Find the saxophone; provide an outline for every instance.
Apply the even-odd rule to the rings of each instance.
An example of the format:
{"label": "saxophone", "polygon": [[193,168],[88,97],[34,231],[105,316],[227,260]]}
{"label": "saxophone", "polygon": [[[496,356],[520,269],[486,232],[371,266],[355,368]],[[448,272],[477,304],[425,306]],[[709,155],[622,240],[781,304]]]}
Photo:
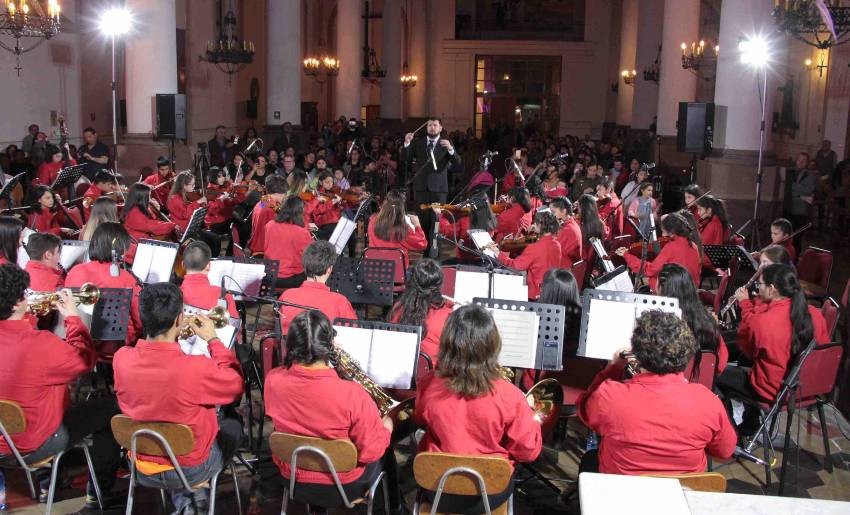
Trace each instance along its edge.
{"label": "saxophone", "polygon": [[359,363],[340,347],[335,346],[331,351],[330,358],[333,365],[338,374],[359,384],[364,388],[376,404],[382,417],[389,416],[396,421],[403,421],[410,417],[410,399],[400,402],[393,399],[383,389],[364,373]]}

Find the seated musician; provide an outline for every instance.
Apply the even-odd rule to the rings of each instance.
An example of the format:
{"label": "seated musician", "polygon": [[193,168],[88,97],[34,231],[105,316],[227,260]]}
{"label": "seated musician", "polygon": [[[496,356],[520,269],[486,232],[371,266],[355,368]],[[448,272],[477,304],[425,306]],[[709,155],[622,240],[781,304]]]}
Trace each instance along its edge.
{"label": "seated musician", "polygon": [[420,345],[420,351],[428,355],[432,364],[436,367],[440,336],[447,318],[451,314],[453,305],[444,299],[441,290],[444,278],[442,270],[437,262],[429,259],[422,259],[410,268],[404,291],[390,311],[388,318],[389,322],[407,325],[422,326],[422,337]]}
{"label": "seated musician", "polygon": [[[13,442],[28,464],[34,464],[69,448],[88,436],[92,436],[91,454],[98,483],[105,497],[114,485],[120,450],[111,433],[110,419],[118,411],[114,400],[110,398],[94,399],[71,405],[68,387],[93,368],[96,355],[89,332],[78,315],[75,303],[68,290],[61,290],[56,308],[63,317],[66,336],[63,340],[49,331],[35,329],[24,319],[29,310],[25,292],[30,285],[28,274],[13,264],[0,265],[0,338],[3,350],[0,362],[0,399],[14,401],[20,405],[26,419],[26,430],[13,436]],[[87,487],[86,509],[99,509],[94,489],[90,481]],[[5,463],[11,453],[4,439],[0,438],[0,455]],[[40,496],[46,502],[47,490],[45,485]]]}
{"label": "seated musician", "polygon": [[527,272],[528,295],[530,300],[536,299],[539,295],[544,274],[551,268],[556,268],[560,265],[562,257],[561,247],[556,238],[559,228],[557,220],[550,210],[544,208],[536,212],[532,226],[531,231],[539,235],[537,241],[530,243],[517,258],[511,258],[508,253],[499,251],[498,245],[494,243],[491,247],[499,261],[509,267]]}
{"label": "seated musician", "polygon": [[[764,267],[758,283],[758,295],[762,303],[759,307],[749,299],[749,292],[742,287],[736,291],[735,296],[741,309],[741,321],[735,343],[742,356],[737,365],[730,364],[717,379],[716,385],[726,398],[740,398],[748,400],[773,402],[788,369],[813,338],[820,344],[830,343],[830,336],[820,310],[808,304],[793,267],[789,265],[773,264]],[[749,424],[755,422],[755,417],[745,417],[743,430],[756,429]]]}
{"label": "seated musician", "polygon": [[137,242],[141,239],[164,239],[169,236],[174,235],[177,227],[174,223],[158,220],[151,214],[150,205],[159,210],[162,206],[151,196],[151,187],[141,183],[135,183],[130,188],[126,198],[126,202],[121,215],[122,220],[129,235]]}
{"label": "seated musician", "polygon": [[260,250],[264,253],[264,259],[275,260],[279,261],[278,275],[276,283],[276,288],[297,288],[305,281],[305,276],[302,260],[305,249],[314,241],[312,235],[308,229],[304,227],[304,202],[299,196],[290,196],[284,201],[282,206],[276,214],[276,218],[265,225],[264,247]]}
{"label": "seated musician", "polygon": [[228,313],[233,318],[240,318],[232,295],[222,291],[222,285],[218,284],[214,285],[210,283],[208,276],[210,270],[211,252],[209,246],[202,241],[193,241],[186,246],[183,255],[183,262],[186,274],[180,286],[184,301],[188,305],[205,310],[209,310],[217,306],[220,299],[224,299]]}
{"label": "seated musician", "polygon": [[[342,199],[336,193],[334,189],[334,179],[330,170],[323,170],[317,175],[319,197],[318,198],[319,204],[312,214],[313,218],[313,222],[318,228],[316,235],[317,239],[329,240],[332,235],[335,228],[342,215]],[[325,160],[321,159],[317,162],[322,162]]]}
{"label": "seated musician", "polygon": [[[121,412],[137,422],[166,422],[188,425],[194,436],[194,447],[188,454],[176,456],[189,484],[196,485],[210,479],[213,474],[229,463],[242,438],[242,422],[234,415],[217,414],[216,406],[230,404],[239,399],[243,392],[243,378],[237,358],[217,337],[212,320],[196,315],[197,324],[190,324],[193,333],[207,342],[210,357],[185,355],[176,340],[184,324],[183,299],[178,287],[170,283],[157,283],[146,286],[140,295],[140,311],[145,338],[140,340],[135,347],[123,347],[116,352],[113,362],[116,394]],[[179,513],[194,502],[196,512],[205,512],[204,506],[209,491],[205,487],[194,494],[184,491],[178,475],[166,457],[140,454],[129,458],[136,460],[139,485],[170,490],[172,502]]]}
{"label": "seated musician", "polygon": [[64,274],[59,268],[62,240],[54,234],[38,232],[30,236],[26,245],[26,250],[30,259],[24,267],[30,277],[30,289],[37,292],[54,292],[64,287]]}
{"label": "seated musician", "polygon": [[111,197],[99,197],[91,204],[89,215],[85,224],[80,233],[79,239],[83,241],[90,241],[95,230],[102,224],[108,222],[119,222],[118,211],[116,203]]}
{"label": "seated musician", "polygon": [[542,182],[543,190],[546,198],[552,199],[553,198],[566,197],[569,193],[567,185],[560,176],[557,166],[553,163],[548,163],[546,166],[545,178]]}
{"label": "seated musician", "polygon": [[7,263],[17,264],[18,250],[21,246],[23,242],[22,233],[24,226],[22,222],[17,218],[10,216],[0,216],[0,265]]}
{"label": "seated musician", "polygon": [[[357,467],[338,474],[348,499],[360,498],[385,466],[395,468],[395,460],[390,441],[393,424],[389,417],[381,417],[375,403],[364,388],[355,382],[342,379],[329,363],[333,353],[335,332],[329,319],[319,311],[311,310],[300,313],[292,320],[287,333],[286,355],[281,366],[270,371],[265,378],[264,399],[267,415],[272,419],[275,431],[330,440],[349,440],[357,449]],[[339,494],[330,474],[299,469],[296,478],[299,483],[296,489],[299,498],[310,504],[319,506],[338,505]],[[291,474],[290,466],[275,459],[283,477],[288,481]]]}
{"label": "seated musician", "polygon": [[515,187],[509,191],[510,207],[497,215],[496,222],[496,226],[493,237],[494,241],[498,243],[507,236],[511,235],[515,237],[520,235],[520,227],[521,221],[525,214],[530,212],[532,208],[530,195],[527,189],[519,187]]}
{"label": "seated musician", "polygon": [[[717,321],[700,300],[692,279],[688,271],[679,264],[669,263],[662,267],[658,277],[657,294],[661,296],[672,297],[678,299],[683,319],[688,326],[697,342],[699,350],[713,352],[717,357],[716,374],[722,373],[728,362],[729,353]],[[695,362],[694,371],[697,371],[701,355],[698,351],[695,355]],[[696,380],[696,376],[687,379]]]}
{"label": "seated musician", "polygon": [[[52,145],[47,145],[45,153],[45,161],[39,165],[34,182],[40,185],[51,186],[58,177],[61,170],[68,166],[73,166],[77,164],[75,160],[71,159],[66,163],[63,159],[63,150],[56,146]],[[67,143],[65,147],[67,150]]]}
{"label": "seated musician", "polygon": [[[91,217],[91,211],[96,200],[103,195],[111,193],[115,191],[117,186],[115,176],[105,170],[101,170],[95,177],[93,182],[83,195],[82,203],[84,220],[88,221]],[[112,201],[116,200],[113,196]]]}
{"label": "seated musician", "polygon": [[368,246],[374,248],[392,248],[399,249],[403,255],[405,268],[409,264],[408,251],[421,252],[427,248],[427,242],[425,234],[416,215],[407,213],[405,209],[405,194],[399,190],[391,190],[387,195],[378,213],[371,216],[368,225]]}
{"label": "seated musician", "polygon": [[209,171],[209,183],[206,187],[207,190],[220,193],[218,197],[212,200],[207,203],[207,213],[205,217],[205,223],[212,232],[221,235],[230,233],[230,223],[233,216],[235,206],[243,202],[246,196],[245,193],[231,193],[231,184],[227,171],[213,166]]}
{"label": "seated musician", "polygon": [[251,238],[248,242],[247,246],[253,255],[261,252],[265,246],[265,227],[267,223],[275,218],[276,214],[285,198],[288,185],[285,179],[275,174],[268,177],[265,182],[265,187],[267,194],[262,196],[260,201],[254,207],[251,216],[251,225],[252,229]]}
{"label": "seated musician", "polygon": [[33,188],[30,195],[31,201],[28,216],[27,227],[39,232],[45,232],[60,236],[64,233],[69,233],[71,230],[62,228],[60,224],[60,214],[56,203],[61,202],[61,197],[53,192],[48,185],[40,185]]}
{"label": "seated musician", "polygon": [[[188,195],[195,192],[195,178],[192,172],[184,171],[177,174],[171,188],[167,201],[169,218],[177,227],[181,234],[187,230],[192,216],[195,210],[208,205],[208,201],[205,195],[198,193],[198,200],[190,201]],[[221,237],[213,232],[204,229],[200,226],[191,234],[205,242],[210,248],[213,256],[217,257],[221,250]]]}
{"label": "seated musician", "polygon": [[623,234],[624,212],[622,202],[615,192],[615,179],[610,177],[605,177],[603,182],[596,187],[597,205],[600,217],[606,227],[606,232],[611,238]]}
{"label": "seated musician", "polygon": [[157,172],[144,178],[142,182],[151,187],[151,198],[157,201],[158,205],[164,209],[164,213],[169,211],[167,204],[169,193],[169,188],[166,183],[170,181],[175,177],[171,167],[171,163],[168,157],[161,156],[156,159]]}
{"label": "seated musician", "polygon": [[603,242],[607,237],[607,228],[599,216],[597,202],[595,197],[588,194],[580,196],[577,202],[578,208],[577,220],[580,225],[582,237],[582,259],[588,262],[588,267],[592,267],[595,263],[591,262],[591,258],[595,255],[595,251],[591,243],[591,238],[596,238]]}
{"label": "seated musician", "polygon": [[[492,212],[486,193],[480,192],[471,196],[469,201],[471,205],[467,217],[460,213],[454,214],[437,206],[432,207],[439,221],[439,233],[445,237],[457,242],[463,240],[465,246],[475,248],[469,233],[470,230],[482,230],[492,234],[496,224],[496,220]],[[442,264],[471,263],[480,261],[479,257],[456,247],[456,258],[446,260]]]}
{"label": "seated musician", "polygon": [[302,170],[295,170],[285,178],[289,186],[287,196],[298,196],[304,201],[303,216],[303,225],[313,231],[317,228],[313,222],[313,213],[319,207],[320,201],[317,194],[309,190],[307,174]]}
{"label": "seated musician", "polygon": [[[698,231],[679,213],[671,213],[662,219],[661,226],[663,236],[671,238],[662,248],[654,259],[646,261],[643,272],[649,283],[651,289],[655,292],[659,273],[666,263],[676,263],[682,265],[690,274],[694,282],[695,286],[699,284],[702,259]],[[641,258],[629,253],[629,248],[621,247],[614,252],[625,259],[626,263],[633,272],[637,273],[641,267]]]}
{"label": "seated musician", "polygon": [[581,227],[574,218],[572,204],[567,197],[559,197],[552,199],[549,204],[550,209],[555,216],[560,225],[560,228],[557,235],[557,240],[561,246],[562,255],[560,265],[561,268],[571,268],[574,263],[582,259],[582,236]]}
{"label": "seated musician", "polygon": [[125,342],[129,345],[134,344],[141,330],[141,322],[139,316],[138,296],[140,291],[139,285],[130,272],[119,266],[119,262],[130,246],[130,236],[120,223],[107,222],[100,225],[94,232],[89,245],[88,254],[90,261],[73,266],[68,272],[65,282],[65,286],[71,288],[79,288],[85,283],[90,282],[100,288],[127,288],[133,291],[128,329]]}
{"label": "seated musician", "polygon": [[[285,301],[316,309],[321,312],[332,321],[337,318],[357,319],[357,316],[350,302],[345,296],[330,290],[326,283],[332,272],[333,266],[337,259],[336,248],[330,243],[322,240],[318,240],[311,243],[305,250],[302,256],[302,264],[306,279],[299,287],[284,290],[278,300]],[[292,320],[303,309],[284,305],[280,309],[282,333],[286,333]]]}
{"label": "seated musician", "polygon": [[731,236],[731,230],[729,224],[724,201],[709,195],[705,195],[696,202],[697,210],[696,218],[698,222],[700,237],[703,245],[725,245]]}
{"label": "seated musician", "polygon": [[686,207],[692,214],[695,217],[699,217],[698,208],[696,201],[706,193],[699,185],[694,183],[689,185],[684,188],[684,202]]}
{"label": "seated musician", "polygon": [[[521,390],[501,377],[497,359],[502,346],[499,332],[489,312],[482,306],[466,305],[453,312],[449,317],[440,339],[437,370],[418,379],[418,391],[415,406],[414,421],[426,429],[418,450],[471,455],[482,455],[507,459],[513,463],[535,461],[542,449],[541,429]],[[442,494],[438,510],[442,513],[483,513],[483,507],[479,496],[463,496]],[[512,481],[504,492],[488,492],[488,500],[491,507],[499,506],[509,498],[513,489]],[[433,492],[428,496],[433,500]]]}
{"label": "seated musician", "polygon": [[770,245],[759,254],[759,263],[761,267],[771,264],[784,264],[793,266],[790,256],[785,246],[781,245],[777,245]]}
{"label": "seated musician", "polygon": [[793,232],[793,227],[791,222],[784,218],[775,219],[771,224],[770,232],[771,234],[771,243],[774,244],[783,246],[789,254],[792,264],[797,263],[797,251],[794,245],[793,240],[790,236]]}
{"label": "seated musician", "polygon": [[[706,471],[706,452],[721,459],[732,457],[738,439],[721,401],[704,385],[687,381],[683,374],[688,363],[698,350],[698,346],[686,323],[674,314],[651,310],[643,313],[637,320],[631,340],[631,350],[623,349],[617,351],[608,367],[598,373],[591,385],[577,400],[578,416],[587,426],[601,436],[598,452],[588,451],[582,458],[579,472],[595,472],[634,475],[653,473],[689,473]],[[632,379],[622,380],[628,357],[623,357],[625,352],[632,352],[639,371]]]}

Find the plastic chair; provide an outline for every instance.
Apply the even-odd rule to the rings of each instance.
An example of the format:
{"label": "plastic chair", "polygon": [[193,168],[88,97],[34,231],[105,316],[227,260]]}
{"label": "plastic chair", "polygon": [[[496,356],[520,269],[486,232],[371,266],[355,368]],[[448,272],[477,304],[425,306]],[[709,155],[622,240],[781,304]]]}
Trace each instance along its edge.
{"label": "plastic chair", "polygon": [[708,492],[725,493],[727,482],[726,478],[722,474],[715,472],[699,472],[695,473],[675,474],[644,474],[648,477],[663,478],[671,478],[679,480],[681,486],[684,489],[695,491]]}
{"label": "plastic chair", "polygon": [[[26,464],[24,455],[21,455],[10,435],[23,433],[26,429],[26,420],[23,410],[19,404],[13,401],[5,400],[0,400],[0,433],[14,456],[17,466],[25,471],[32,498],[39,499],[33,481],[32,474],[38,470],[52,463],[46,510],[46,514],[50,515],[53,505],[60,462],[66,451],[61,451],[34,464]],[[103,509],[102,495],[95,474],[87,442],[82,442],[71,447],[70,449],[79,448],[83,450],[92,483],[94,487],[99,506]],[[12,466],[4,461],[2,464],[4,468]]]}
{"label": "plastic chair", "polygon": [[[210,487],[209,514],[215,514],[216,489],[219,475],[227,466],[226,464],[210,478],[196,485],[190,485],[176,456],[188,454],[194,448],[194,435],[188,425],[163,422],[137,422],[122,414],[114,416],[111,421],[112,431],[116,441],[123,447],[131,452],[132,456],[128,460],[130,464],[130,477],[127,501],[126,515],[130,515],[132,511],[137,474],[134,458],[140,453],[146,455],[166,457],[178,475],[185,491],[194,492],[202,488],[209,482]],[[242,514],[241,498],[233,462],[229,465],[233,479],[239,515]],[[161,500],[165,510],[165,490],[160,488]]]}
{"label": "plastic chair", "polygon": [[571,270],[576,281],[578,290],[582,292],[585,279],[587,272],[587,261],[579,260],[572,264]]}
{"label": "plastic chair", "polygon": [[[510,464],[506,459],[493,457],[473,456],[432,452],[422,452],[415,457],[413,466],[414,476],[419,489],[413,510],[414,514],[429,513],[433,515],[438,513],[440,499],[443,493],[455,495],[480,496],[487,515],[496,514],[513,514],[513,495],[499,507],[490,507],[487,498],[487,492],[499,493],[506,490],[510,485],[513,472]],[[424,499],[424,490],[435,492],[433,506]]]}
{"label": "plastic chair", "polygon": [[[269,438],[270,448],[273,456],[290,465],[291,471],[288,484],[284,486],[281,515],[286,515],[288,500],[298,500],[296,492],[296,473],[299,467],[304,470],[329,473],[332,477],[342,502],[346,508],[352,509],[359,500],[349,500],[339,478],[338,472],[347,472],[356,468],[358,455],[356,447],[348,440],[328,440],[273,431]],[[389,513],[386,479],[382,470],[366,492],[367,514],[371,515],[376,491],[379,484],[383,488],[385,513]]]}
{"label": "plastic chair", "polygon": [[831,339],[833,338],[838,324],[839,316],[839,310],[840,308],[838,304],[833,298],[829,297],[824,302],[821,307],[821,312],[826,322],[827,331]]}
{"label": "plastic chair", "polygon": [[[798,278],[803,281],[813,284],[822,288],[824,292],[828,291],[833,263],[833,253],[827,250],[815,247],[808,247],[802,254],[799,259],[797,264]],[[818,298],[822,298],[827,295],[816,294],[809,297]]]}
{"label": "plastic chair", "polygon": [[238,230],[235,224],[231,222],[230,226],[231,240],[232,238],[233,256],[236,257],[247,257],[248,255],[241,243]]}
{"label": "plastic chair", "polygon": [[406,279],[407,261],[403,252],[397,248],[373,247],[367,247],[362,254],[362,259],[386,260],[395,262],[394,283],[393,293],[400,293],[404,290]]}
{"label": "plastic chair", "polygon": [[684,372],[684,377],[690,382],[695,382],[706,386],[709,390],[713,390],[714,381],[716,376],[716,372],[718,359],[715,351],[705,350],[700,350],[700,361],[696,377],[693,376],[694,365],[696,360],[692,358],[688,364]]}

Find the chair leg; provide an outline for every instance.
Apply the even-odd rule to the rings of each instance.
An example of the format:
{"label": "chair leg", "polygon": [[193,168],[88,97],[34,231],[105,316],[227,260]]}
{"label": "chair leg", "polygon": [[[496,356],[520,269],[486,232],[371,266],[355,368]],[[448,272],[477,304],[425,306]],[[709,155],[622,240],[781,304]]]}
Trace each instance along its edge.
{"label": "chair leg", "polygon": [[54,457],[51,470],[51,473],[46,510],[46,515],[50,515],[55,495],[56,485],[61,458],[65,452],[60,452]]}
{"label": "chair leg", "polygon": [[233,481],[238,510],[239,515],[242,515],[243,511],[242,510],[241,495],[237,478],[235,466],[231,461],[230,465],[230,469]]}
{"label": "chair leg", "polygon": [[215,505],[218,479],[220,475],[221,471],[220,471],[211,478],[210,486],[209,507],[208,515],[214,515],[215,511]]}
{"label": "chair leg", "polygon": [[38,495],[36,492],[34,482],[32,476],[32,472],[28,470],[26,470],[26,475],[31,494],[32,499],[37,500],[38,500]]}
{"label": "chair leg", "polygon": [[167,513],[167,504],[166,491],[163,489],[159,489],[160,496],[163,513]]}
{"label": "chair leg", "polygon": [[288,495],[289,497],[288,487],[285,486],[283,490],[282,503],[281,508],[280,515],[286,515],[286,511],[288,503]]}
{"label": "chair leg", "polygon": [[87,446],[84,442],[81,446],[88,466],[90,479],[95,490],[96,496],[101,512],[104,510],[104,506],[102,494],[99,483],[96,476],[88,445]]}
{"label": "chair leg", "polygon": [[822,402],[818,399],[817,406],[818,416],[820,420],[824,449],[824,465],[826,470],[831,474],[833,473],[833,465],[831,457],[831,450],[828,433],[826,420]]}
{"label": "chair leg", "polygon": [[[129,458],[130,466],[130,475],[128,488],[127,507],[126,505],[125,515],[131,515],[132,513],[135,485],[135,468],[133,460]],[[164,502],[164,492],[161,491],[163,498]],[[163,505],[164,509],[166,507]]]}
{"label": "chair leg", "polygon": [[[784,492],[785,482],[788,462],[789,460],[788,451],[790,443],[790,433],[794,412],[789,402],[789,409],[786,411],[787,417],[783,448],[783,455],[780,475],[778,495],[782,496]],[[799,450],[799,441],[796,446]],[[793,395],[791,401],[793,403]],[[798,474],[799,470],[796,471]]]}

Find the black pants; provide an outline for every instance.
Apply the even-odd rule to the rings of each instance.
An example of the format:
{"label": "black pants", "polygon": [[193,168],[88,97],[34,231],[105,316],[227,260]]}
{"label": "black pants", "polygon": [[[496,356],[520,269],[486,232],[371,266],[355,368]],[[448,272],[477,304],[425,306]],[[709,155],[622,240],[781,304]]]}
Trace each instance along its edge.
{"label": "black pants", "polygon": [[[444,513],[480,514],[486,512],[480,495],[456,495],[443,492],[440,498],[437,508],[437,512]],[[507,488],[503,491],[498,493],[488,493],[487,498],[489,506],[493,510],[503,504],[511,497],[513,490],[514,479],[512,475]],[[437,492],[425,491],[424,495],[425,499],[433,503]]]}
{"label": "black pants", "polygon": [[[349,501],[362,497],[383,469],[387,477],[388,496],[391,508],[399,506],[400,502],[400,496],[396,471],[397,466],[392,446],[385,453],[383,458],[367,465],[360,477],[349,483],[343,484],[343,489]],[[313,506],[327,508],[334,508],[344,505],[335,484],[297,483],[295,490],[295,500]],[[284,477],[283,482],[288,487],[289,479]]]}
{"label": "black pants", "polygon": [[431,208],[423,209],[419,209],[419,204],[430,204],[434,203],[443,204],[447,201],[447,192],[441,192],[415,191],[414,196],[415,206],[418,211],[419,220],[428,242],[428,249],[430,249],[434,231],[435,224],[439,221],[436,215]]}
{"label": "black pants", "polygon": [[225,256],[232,256],[232,244],[233,246],[232,238],[230,238],[230,222],[222,222],[216,224],[210,225],[209,232],[218,237],[219,241],[219,250],[220,248],[221,240],[224,236],[228,238],[228,242],[227,247],[225,250]]}
{"label": "black pants", "polygon": [[599,462],[598,449],[593,449],[587,451],[582,455],[579,466],[579,474],[583,472],[588,472],[599,473]]}
{"label": "black pants", "polygon": [[300,286],[306,279],[306,275],[302,271],[302,273],[287,277],[278,277],[276,280],[276,288],[285,289],[292,288],[296,288]]}
{"label": "black pants", "polygon": [[750,368],[729,364],[715,380],[715,388],[720,391],[725,406],[731,422],[735,426],[732,410],[731,399],[737,399],[743,401],[745,405],[745,409],[742,423],[738,428],[741,433],[750,434],[758,428],[760,411],[756,407],[758,403],[764,401],[754,390],[749,380],[749,374]]}

